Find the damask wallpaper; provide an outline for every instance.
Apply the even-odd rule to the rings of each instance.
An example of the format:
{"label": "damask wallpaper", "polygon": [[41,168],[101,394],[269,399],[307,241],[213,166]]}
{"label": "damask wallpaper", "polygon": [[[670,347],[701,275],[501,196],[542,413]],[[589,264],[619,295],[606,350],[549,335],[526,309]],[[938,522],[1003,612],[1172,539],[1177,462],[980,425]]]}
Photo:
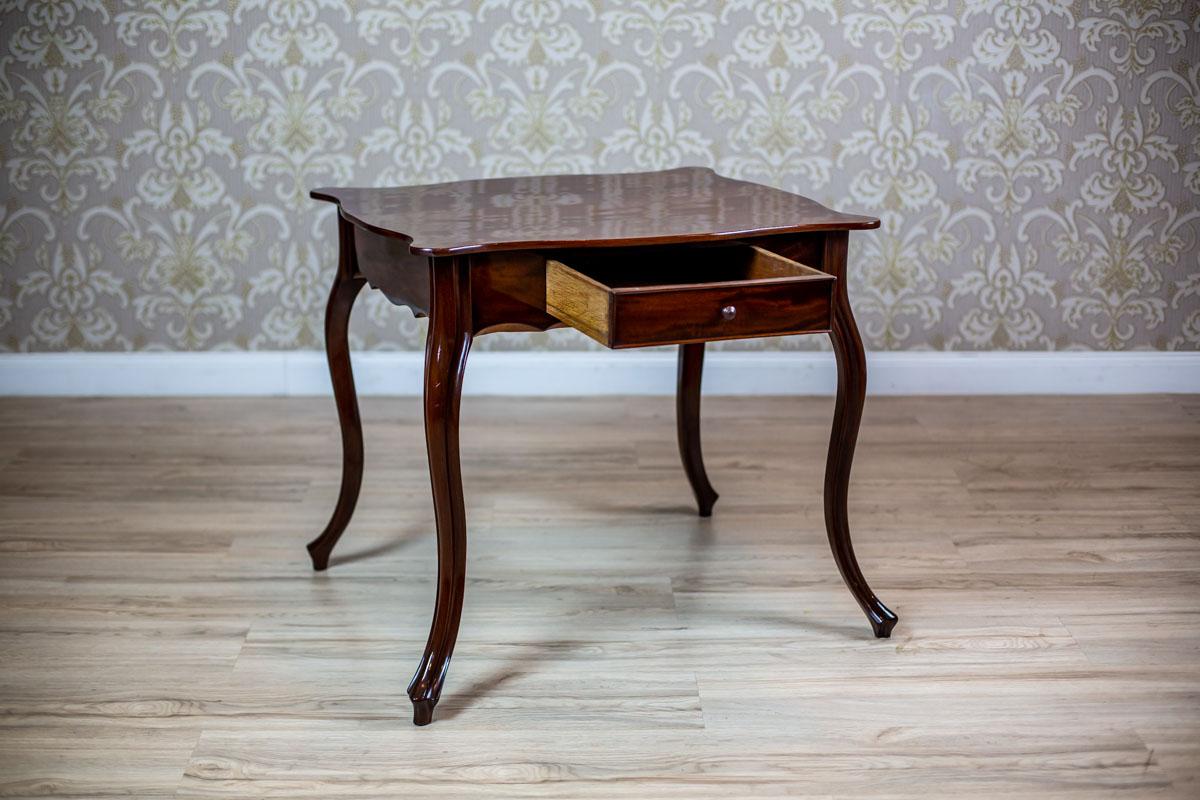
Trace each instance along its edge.
{"label": "damask wallpaper", "polygon": [[[312,186],[414,184],[482,176],[654,169],[693,164],[810,195],[832,207],[881,216],[883,229],[852,237],[851,294],[867,344],[876,349],[1197,349],[1200,343],[1200,3],[1188,0],[310,0],[0,0],[0,149],[5,184],[0,219],[0,348],[9,350],[252,349],[319,348],[326,286],[336,258],[332,209],[306,197]],[[371,292],[360,301],[354,335],[360,348],[421,348],[424,326]],[[594,346],[572,332],[484,336],[483,348],[584,348]],[[727,347],[806,347],[814,342],[772,338]]]}

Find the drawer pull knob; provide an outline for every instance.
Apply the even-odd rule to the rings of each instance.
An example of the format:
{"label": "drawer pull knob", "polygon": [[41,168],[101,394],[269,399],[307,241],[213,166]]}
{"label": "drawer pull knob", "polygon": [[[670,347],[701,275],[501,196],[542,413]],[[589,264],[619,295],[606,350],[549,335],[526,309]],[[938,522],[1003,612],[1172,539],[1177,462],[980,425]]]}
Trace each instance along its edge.
{"label": "drawer pull knob", "polygon": [[721,314],[724,320],[732,320],[736,317],[737,311],[734,305],[727,305],[721,309]]}

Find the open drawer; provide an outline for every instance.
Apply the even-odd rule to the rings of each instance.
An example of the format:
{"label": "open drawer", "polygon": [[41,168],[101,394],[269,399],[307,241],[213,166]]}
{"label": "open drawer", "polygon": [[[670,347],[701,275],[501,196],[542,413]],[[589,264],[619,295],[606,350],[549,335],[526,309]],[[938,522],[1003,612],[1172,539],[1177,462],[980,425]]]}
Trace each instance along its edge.
{"label": "open drawer", "polygon": [[551,315],[610,348],[617,348],[828,331],[835,277],[755,246],[741,244],[709,247],[661,247],[630,251],[603,249],[556,254],[546,260],[545,308]]}

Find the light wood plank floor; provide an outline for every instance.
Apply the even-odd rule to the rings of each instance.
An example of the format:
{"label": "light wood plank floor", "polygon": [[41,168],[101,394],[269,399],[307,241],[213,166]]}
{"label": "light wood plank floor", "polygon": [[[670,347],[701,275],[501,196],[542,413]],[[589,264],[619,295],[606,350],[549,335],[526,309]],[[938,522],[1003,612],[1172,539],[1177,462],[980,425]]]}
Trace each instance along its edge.
{"label": "light wood plank floor", "polygon": [[463,458],[470,530],[469,585],[461,639],[434,725],[415,729],[404,689],[419,656],[431,611],[434,544],[418,399],[366,401],[368,473],[358,513],[328,574],[310,572],[303,544],[324,525],[337,491],[339,450],[331,400],[2,400],[0,411],[0,796],[468,798],[1003,797],[1200,797],[1200,397],[1136,398],[870,398],[851,493],[852,521],[865,574],[901,618],[892,640],[876,641],[837,575],[824,538],[820,493],[830,399],[705,399],[703,435],[710,475],[721,496],[712,520],[697,519],[675,448],[671,398],[464,401]]}

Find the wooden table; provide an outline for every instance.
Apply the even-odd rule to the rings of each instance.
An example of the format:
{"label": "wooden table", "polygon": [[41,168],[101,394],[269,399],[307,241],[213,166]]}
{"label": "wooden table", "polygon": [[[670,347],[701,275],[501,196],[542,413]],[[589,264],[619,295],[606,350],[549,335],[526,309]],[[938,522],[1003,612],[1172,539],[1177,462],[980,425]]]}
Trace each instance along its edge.
{"label": "wooden table", "polygon": [[872,593],[854,557],[847,517],[847,488],[866,390],[865,355],[845,289],[848,231],[879,227],[878,219],[835,212],[805,197],[719,176],[709,169],[683,168],[651,173],[490,179],[401,188],[329,188],[312,191],[312,197],[338,204],[339,261],[326,310],[326,347],[344,446],[341,490],[329,525],[308,547],[315,569],[323,571],[356,506],[363,472],[362,430],[350,360],[347,329],[353,301],[366,283],[429,321],[424,374],[425,430],[437,529],[438,579],[433,622],[421,662],[408,688],[417,726],[431,723],[455,644],[464,599],[466,524],[459,458],[458,427],[461,385],[473,337],[496,331],[540,331],[567,324],[612,349],[678,343],[677,428],[680,454],[702,516],[709,516],[717,496],[706,475],[699,444],[700,385],[705,341],[829,332],[838,368],[838,387],[825,475],[824,503],[827,534],[841,575],[879,637],[888,637],[898,618]]}

